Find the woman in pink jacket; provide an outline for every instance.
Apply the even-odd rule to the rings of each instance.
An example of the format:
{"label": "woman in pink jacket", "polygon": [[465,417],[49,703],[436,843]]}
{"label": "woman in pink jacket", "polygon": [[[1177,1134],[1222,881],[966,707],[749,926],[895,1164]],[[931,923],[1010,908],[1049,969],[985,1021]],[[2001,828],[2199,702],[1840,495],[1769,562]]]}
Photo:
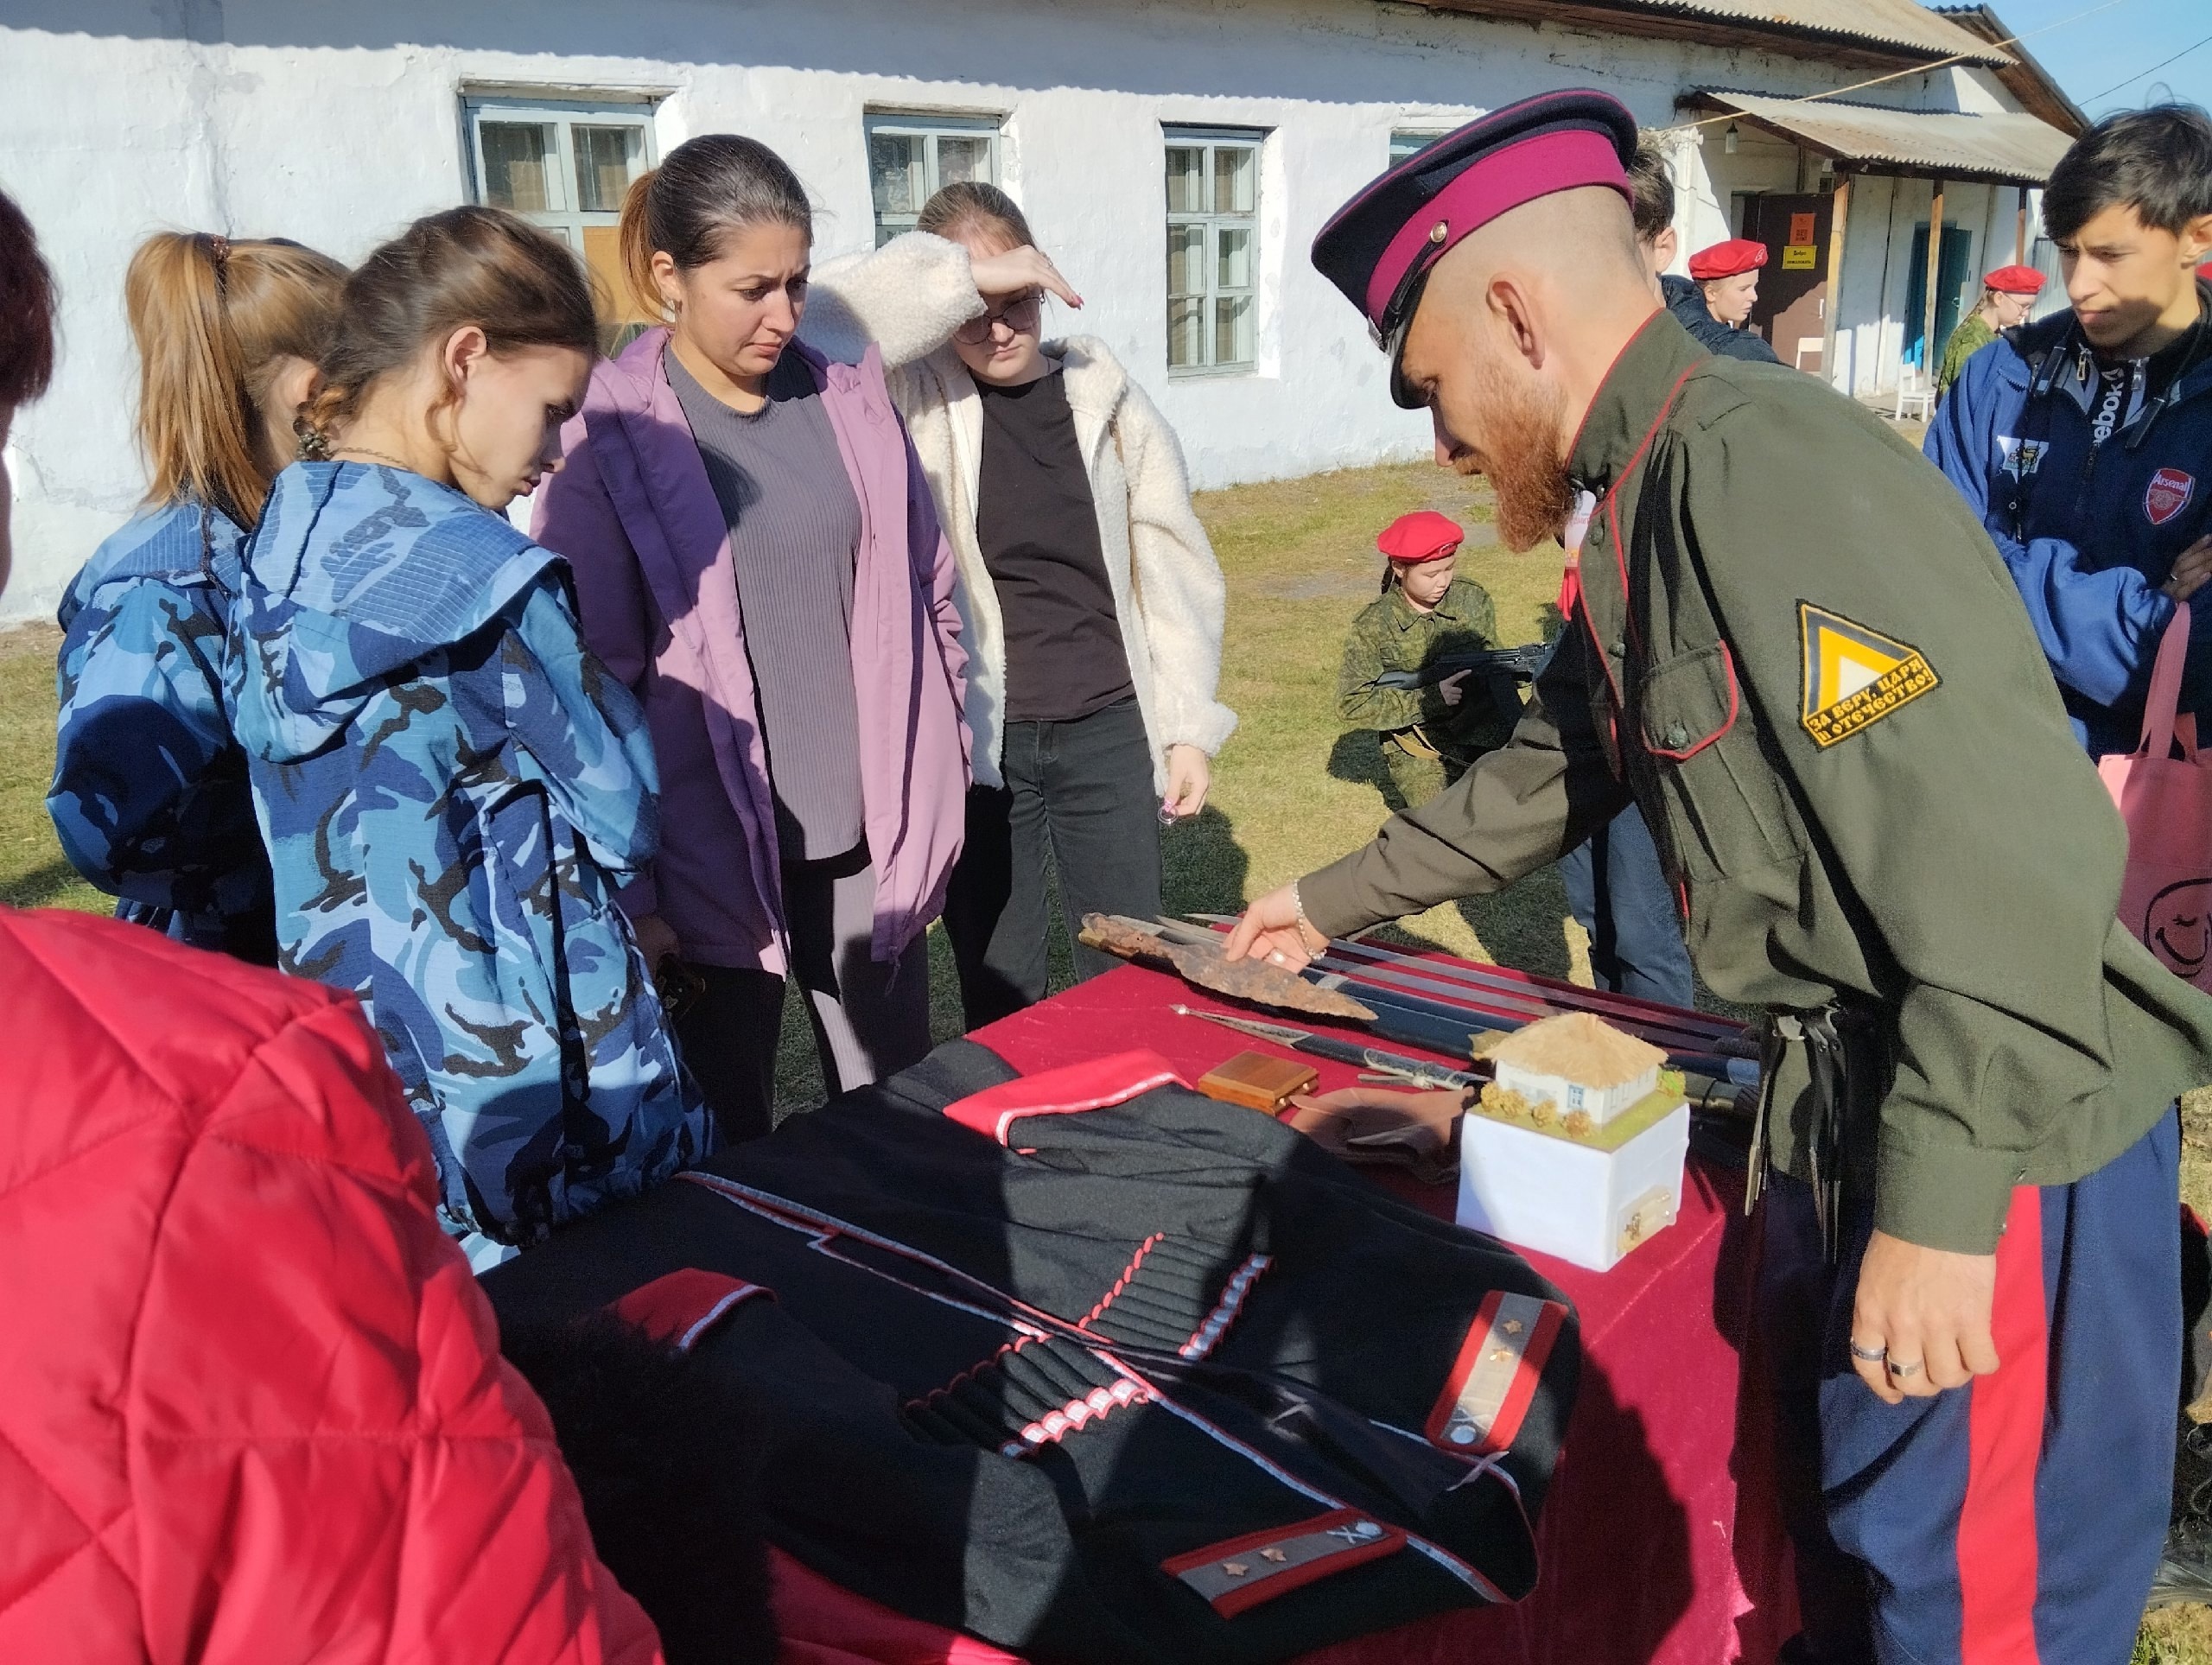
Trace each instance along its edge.
{"label": "woman in pink jacket", "polygon": [[663,836],[655,867],[624,897],[649,961],[681,960],[677,1032],[725,1140],[767,1132],[785,978],[801,985],[831,1091],[850,1090],[914,1062],[929,1048],[925,928],[939,912],[960,843],[969,774],[953,562],[876,357],[834,365],[796,341],[811,260],[811,214],[799,181],[766,145],[733,135],[690,139],[630,188],[620,229],[626,274],[642,299],[669,318],[594,372],[582,411],[566,428],[567,464],[540,496],[534,536],[574,564],[587,639],[645,704],[660,767]]}

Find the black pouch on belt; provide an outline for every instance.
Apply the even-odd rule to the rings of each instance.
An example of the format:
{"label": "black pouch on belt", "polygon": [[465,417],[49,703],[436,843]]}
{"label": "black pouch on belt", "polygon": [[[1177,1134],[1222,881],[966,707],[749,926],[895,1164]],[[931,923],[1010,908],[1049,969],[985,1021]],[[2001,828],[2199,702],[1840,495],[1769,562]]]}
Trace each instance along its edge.
{"label": "black pouch on belt", "polygon": [[1841,1221],[1847,1191],[1872,1167],[1871,1119],[1887,1085],[1874,1065],[1878,1051],[1878,1028],[1870,1014],[1839,1003],[1809,1010],[1770,1012],[1762,1030],[1762,1085],[1746,1185],[1746,1213],[1755,1205],[1763,1186],[1776,1087],[1783,1076],[1783,1055],[1793,1047],[1802,1049],[1807,1068],[1808,1109],[1804,1128],[1804,1147],[1810,1185],[1825,1252],[1832,1262],[1840,1256]]}

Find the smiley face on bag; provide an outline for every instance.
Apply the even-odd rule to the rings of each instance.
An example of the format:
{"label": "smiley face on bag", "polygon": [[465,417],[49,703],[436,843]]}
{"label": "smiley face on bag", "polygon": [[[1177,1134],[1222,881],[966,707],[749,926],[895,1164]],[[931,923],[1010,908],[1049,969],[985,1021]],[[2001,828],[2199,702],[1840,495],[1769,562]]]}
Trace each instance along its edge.
{"label": "smiley face on bag", "polygon": [[2193,980],[2204,968],[2212,949],[2212,919],[2208,919],[2208,912],[2212,912],[2212,878],[2198,878],[2171,883],[2154,895],[2145,911],[2142,938],[2164,965],[2182,977]]}

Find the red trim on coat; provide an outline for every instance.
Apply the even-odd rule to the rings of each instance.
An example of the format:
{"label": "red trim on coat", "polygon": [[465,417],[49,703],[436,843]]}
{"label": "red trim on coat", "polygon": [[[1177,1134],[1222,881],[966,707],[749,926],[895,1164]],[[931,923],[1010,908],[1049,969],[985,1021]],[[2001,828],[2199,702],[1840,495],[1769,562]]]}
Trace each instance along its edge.
{"label": "red trim on coat", "polygon": [[1485,1434],[1476,1445],[1455,1446],[1446,1437],[1446,1429],[1465,1387],[1491,1344],[1504,1292],[1494,1290],[1487,1294],[1471,1325],[1442,1390],[1424,1426],[1424,1436],[1440,1449],[1466,1458],[1499,1453],[1509,1449],[1524,1419],[1563,1322],[1566,1309],[1557,1302],[1545,1300],[1519,1361],[1511,1384]]}
{"label": "red trim on coat", "polygon": [[1655,419],[1605,495],[1604,503],[1624,599],[1624,621],[1632,647],[1641,645],[1636,639],[1636,623],[1629,601],[1631,592],[1625,560],[1625,550],[1618,523],[1617,497],[1619,486],[1633,474],[1669,415],[1680,391],[1690,376],[1701,367],[1701,360],[1684,368],[1669,389]]}
{"label": "red trim on coat", "polygon": [[1381,1535],[1365,1543],[1350,1543],[1341,1551],[1265,1577],[1251,1585],[1234,1588],[1211,1598],[1209,1604],[1223,1617],[1231,1617],[1282,1594],[1397,1552],[1408,1543],[1406,1531],[1356,1509],[1344,1509],[1307,1520],[1245,1535],[1164,1560],[1160,1569],[1174,1578],[1197,1567],[1297,1538],[1368,1521],[1382,1528]]}
{"label": "red trim on coat", "polygon": [[1128,1376],[1122,1376],[1109,1386],[1093,1389],[1083,1397],[1067,1401],[1058,1408],[1023,1427],[1018,1439],[1001,1446],[1001,1456],[1020,1458],[1047,1443],[1058,1443],[1067,1433],[1077,1431],[1091,1420],[1103,1418],[1116,1408],[1147,1402],[1151,1394]]}
{"label": "red trim on coat", "polygon": [[1239,1312],[1253,1282],[1273,1261],[1269,1254],[1252,1254],[1229,1280],[1211,1313],[1178,1350],[1178,1356],[1188,1361],[1201,1358],[1211,1350]]}
{"label": "red trim on coat", "polygon": [[2045,1422],[2049,1343],[2039,1188],[2016,1186],[1997,1252],[1991,1327],[2001,1368],[1970,1382],[1968,1476],[1955,1539],[1961,1602],[1961,1665],[2035,1665],[2038,1658],[2034,1618],[2038,1576],[2036,1483]]}
{"label": "red trim on coat", "polygon": [[1153,1249],[1164,1239],[1164,1233],[1154,1233],[1143,1240],[1120,1276],[1088,1313],[1075,1325],[1077,1329],[1085,1329],[1105,1312],[1113,1301],[1117,1299],[1136,1274],[1141,1264]]}
{"label": "red trim on coat", "polygon": [[1149,1049],[1136,1049],[1015,1078],[955,1101],[943,1111],[949,1119],[1006,1146],[1012,1123],[1027,1116],[1079,1113],[1122,1103],[1143,1093],[1166,1085],[1189,1086],[1165,1058]]}
{"label": "red trim on coat", "polygon": [[1738,686],[1732,662],[1732,652],[1726,640],[1719,642],[1729,684],[1729,704],[1727,715],[1722,725],[1685,751],[1671,751],[1649,745],[1648,734],[1643,737],[1643,742],[1650,754],[1679,763],[1694,757],[1715,742],[1732,728],[1739,711]]}
{"label": "red trim on coat", "polygon": [[702,1337],[741,1302],[754,1297],[775,1298],[770,1288],[723,1274],[696,1268],[685,1268],[658,1278],[618,1299],[608,1308],[613,1314],[659,1340],[688,1352]]}

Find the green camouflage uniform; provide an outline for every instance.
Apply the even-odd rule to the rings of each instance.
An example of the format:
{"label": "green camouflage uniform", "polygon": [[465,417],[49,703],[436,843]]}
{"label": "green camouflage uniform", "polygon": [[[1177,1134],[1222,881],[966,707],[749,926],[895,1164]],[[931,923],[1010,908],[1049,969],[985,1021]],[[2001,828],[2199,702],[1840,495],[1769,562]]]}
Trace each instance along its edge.
{"label": "green camouflage uniform", "polygon": [[1459,778],[1477,757],[1505,743],[1520,713],[1517,698],[1507,709],[1481,672],[1465,678],[1459,704],[1448,707],[1438,684],[1408,690],[1377,686],[1376,678],[1386,671],[1416,671],[1435,657],[1496,648],[1494,604],[1480,584],[1456,577],[1436,607],[1426,614],[1414,607],[1396,585],[1365,609],[1354,622],[1347,639],[1338,685],[1338,715],[1350,730],[1375,730],[1402,808],[1423,803]]}
{"label": "green camouflage uniform", "polygon": [[1997,340],[1997,334],[1976,308],[1955,327],[1946,342],[1935,384],[1936,393],[1943,395],[1961,375],[1969,357]]}

